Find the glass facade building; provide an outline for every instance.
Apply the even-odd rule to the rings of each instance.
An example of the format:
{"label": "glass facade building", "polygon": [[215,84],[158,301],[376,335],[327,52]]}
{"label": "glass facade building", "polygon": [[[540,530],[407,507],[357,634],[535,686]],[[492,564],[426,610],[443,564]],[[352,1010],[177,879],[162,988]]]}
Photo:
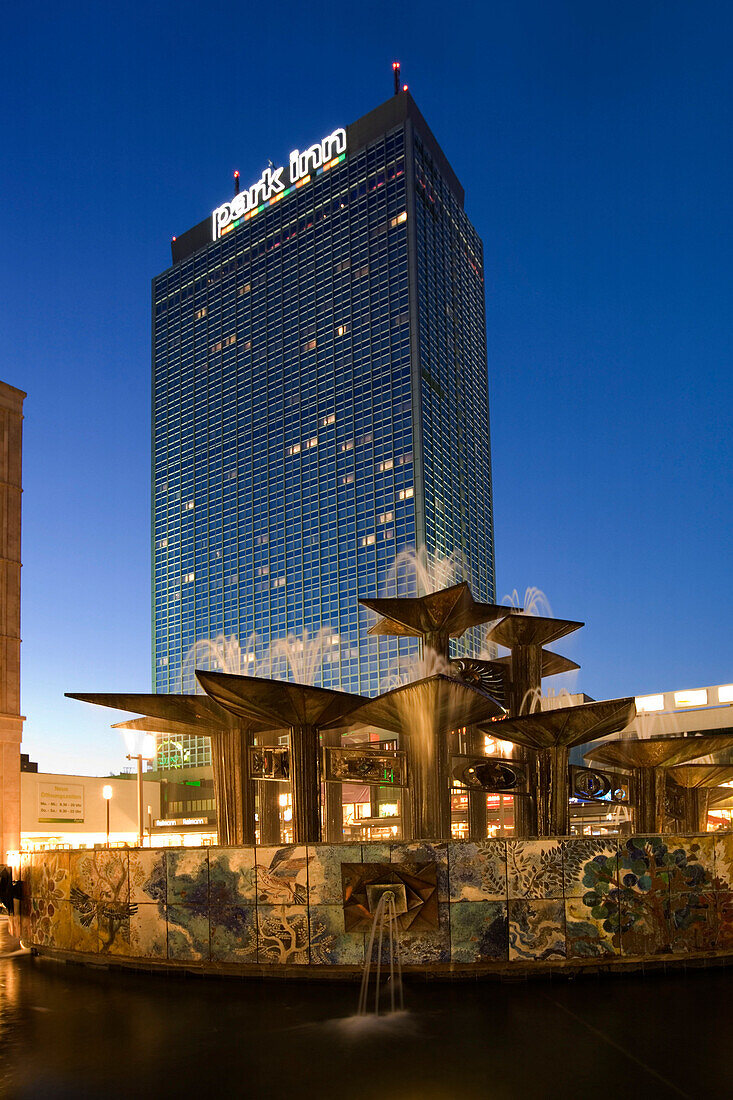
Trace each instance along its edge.
{"label": "glass facade building", "polygon": [[[425,548],[431,556],[455,555],[478,600],[494,600],[494,557],[482,243],[463,210],[463,190],[409,94],[404,91],[346,129],[345,151],[318,166],[315,156],[302,180],[230,223],[217,239],[216,219],[208,218],[172,243],[173,265],[153,281],[153,678],[157,692],[194,691],[194,665],[275,673],[276,641],[290,635],[317,635],[323,658],[318,683],[368,695],[390,686],[400,661],[416,648],[413,641],[367,635],[373,619],[357,604],[360,596],[417,594],[417,575],[394,561],[405,548]],[[184,766],[208,764],[208,740],[192,738],[176,747]],[[461,645],[468,652],[477,641],[468,635]]]}

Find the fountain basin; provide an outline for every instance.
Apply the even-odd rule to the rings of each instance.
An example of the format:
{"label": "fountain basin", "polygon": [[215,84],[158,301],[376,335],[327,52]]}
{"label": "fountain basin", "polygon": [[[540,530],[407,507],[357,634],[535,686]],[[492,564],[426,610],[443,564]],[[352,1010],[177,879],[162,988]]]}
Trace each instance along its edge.
{"label": "fountain basin", "polygon": [[676,836],[516,839],[283,846],[49,851],[21,855],[16,873],[25,883],[19,923],[22,942],[43,954],[86,962],[252,975],[355,978],[364,966],[367,934],[361,925],[345,930],[343,865],[393,865],[396,876],[412,875],[435,887],[436,922],[419,921],[401,934],[404,970],[433,977],[496,976],[583,968],[622,969],[696,959],[718,964],[733,956],[733,833]]}

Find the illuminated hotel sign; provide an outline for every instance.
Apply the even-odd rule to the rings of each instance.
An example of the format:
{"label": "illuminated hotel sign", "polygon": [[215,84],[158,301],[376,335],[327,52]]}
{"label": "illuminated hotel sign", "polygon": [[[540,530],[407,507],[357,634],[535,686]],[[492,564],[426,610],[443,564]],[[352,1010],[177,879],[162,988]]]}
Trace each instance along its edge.
{"label": "illuminated hotel sign", "polygon": [[218,239],[269,206],[274,204],[308,183],[314,178],[345,160],[346,148],[346,130],[340,127],[330,135],[303,152],[296,149],[290,153],[288,166],[266,168],[257,182],[214,210],[212,214],[212,225],[213,241]]}

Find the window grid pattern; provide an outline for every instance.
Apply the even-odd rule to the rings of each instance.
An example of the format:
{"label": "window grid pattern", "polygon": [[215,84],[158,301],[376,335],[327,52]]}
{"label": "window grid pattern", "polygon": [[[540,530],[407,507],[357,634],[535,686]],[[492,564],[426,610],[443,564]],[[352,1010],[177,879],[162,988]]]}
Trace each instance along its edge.
{"label": "window grid pattern", "polygon": [[[158,692],[195,691],[189,654],[199,640],[236,635],[245,649],[251,636],[254,659],[267,664],[268,645],[276,639],[329,626],[336,640],[322,667],[321,684],[372,695],[388,682],[401,655],[414,648],[413,642],[367,636],[369,621],[357,598],[381,592],[396,552],[416,543],[414,489],[404,134],[400,127],[285,201],[162,274],[154,282],[154,597],[154,685]],[[209,764],[208,739],[185,745],[186,766]]]}
{"label": "window grid pattern", "polygon": [[[476,599],[487,601],[495,600],[495,577],[483,262],[482,242],[417,134],[414,143],[417,297],[421,384],[426,547],[439,555],[456,554]],[[480,651],[482,629],[476,628],[454,644],[455,654],[471,654]]]}

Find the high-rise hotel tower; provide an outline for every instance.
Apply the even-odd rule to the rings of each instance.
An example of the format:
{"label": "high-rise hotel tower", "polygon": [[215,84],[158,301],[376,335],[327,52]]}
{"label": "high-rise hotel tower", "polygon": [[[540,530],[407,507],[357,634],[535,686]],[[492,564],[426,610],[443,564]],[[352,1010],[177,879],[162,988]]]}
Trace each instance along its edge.
{"label": "high-rise hotel tower", "polygon": [[[255,633],[260,656],[275,639],[329,626],[333,634],[320,682],[367,695],[378,692],[412,642],[366,635],[371,621],[357,599],[388,594],[417,595],[414,578],[390,570],[398,553],[409,546],[459,558],[477,600],[493,601],[495,592],[482,242],[464,212],[464,191],[409,93],[404,90],[356,122],[263,171],[261,177],[172,243],[172,266],[153,280],[153,365],[154,681],[157,692],[194,691],[190,652],[201,639],[239,638],[245,651]],[[203,738],[188,763],[207,764],[208,741]]]}

